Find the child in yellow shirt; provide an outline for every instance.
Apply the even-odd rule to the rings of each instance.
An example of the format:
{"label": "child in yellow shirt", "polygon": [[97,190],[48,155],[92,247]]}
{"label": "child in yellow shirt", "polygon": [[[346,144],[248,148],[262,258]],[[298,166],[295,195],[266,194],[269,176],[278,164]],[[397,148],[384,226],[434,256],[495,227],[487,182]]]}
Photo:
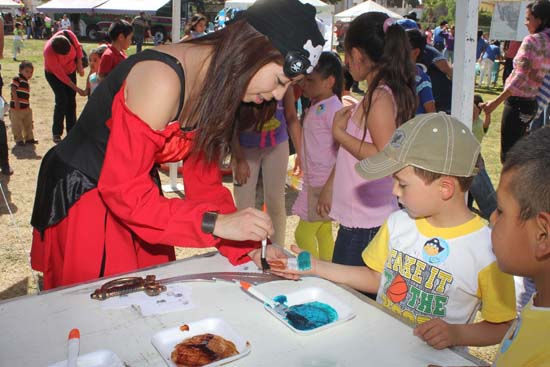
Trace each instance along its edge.
{"label": "child in yellow shirt", "polygon": [[550,189],[550,132],[550,128],[546,127],[533,132],[516,143],[510,151],[504,164],[497,193],[498,208],[490,218],[493,226],[492,241],[499,268],[506,273],[533,278],[537,291],[522,311],[519,317],[512,325],[502,341],[494,366],[499,367],[535,366],[539,367],[550,366]]}

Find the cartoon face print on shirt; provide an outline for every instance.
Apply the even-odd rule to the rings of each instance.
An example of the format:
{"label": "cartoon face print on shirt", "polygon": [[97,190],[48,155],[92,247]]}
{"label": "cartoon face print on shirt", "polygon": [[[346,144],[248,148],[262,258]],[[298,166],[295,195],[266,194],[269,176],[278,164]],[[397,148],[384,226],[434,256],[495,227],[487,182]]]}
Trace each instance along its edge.
{"label": "cartoon face print on shirt", "polygon": [[446,260],[449,255],[449,245],[445,240],[441,238],[436,237],[430,239],[423,245],[422,256],[424,260],[430,264],[441,264]]}

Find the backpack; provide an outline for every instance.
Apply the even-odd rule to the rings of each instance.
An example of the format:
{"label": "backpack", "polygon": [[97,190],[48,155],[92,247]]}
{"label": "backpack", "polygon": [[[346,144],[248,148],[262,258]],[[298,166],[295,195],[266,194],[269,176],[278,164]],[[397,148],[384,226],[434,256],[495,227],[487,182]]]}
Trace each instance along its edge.
{"label": "backpack", "polygon": [[[81,45],[83,55],[82,58],[82,64],[83,68],[85,68],[89,66],[89,63],[88,56],[86,52],[82,46]],[[68,39],[72,46],[76,48],[71,37],[70,36],[67,31],[63,31],[65,37]]]}

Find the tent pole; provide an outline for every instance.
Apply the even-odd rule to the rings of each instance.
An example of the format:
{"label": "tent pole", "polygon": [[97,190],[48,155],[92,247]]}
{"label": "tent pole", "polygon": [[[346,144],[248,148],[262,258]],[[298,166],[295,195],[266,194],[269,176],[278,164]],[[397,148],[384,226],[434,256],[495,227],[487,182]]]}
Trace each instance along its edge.
{"label": "tent pole", "polygon": [[171,35],[172,39],[172,43],[174,43],[178,42],[181,38],[181,32],[180,34],[181,26],[181,0],[172,0],[172,30]]}
{"label": "tent pole", "polygon": [[456,31],[453,72],[452,107],[452,115],[461,121],[471,129],[472,125],[472,117],[475,74],[476,50],[478,22],[478,12],[480,0],[464,0],[459,7],[457,1],[456,12]]}
{"label": "tent pole", "polygon": [[[172,0],[172,31],[171,33],[172,43],[178,42],[181,38],[180,34],[181,24],[181,0]],[[162,185],[162,190],[165,192],[176,192],[180,191],[183,192],[183,185],[178,183],[177,184],[178,168],[179,162],[168,163],[169,168],[169,172],[170,184],[166,185]]]}

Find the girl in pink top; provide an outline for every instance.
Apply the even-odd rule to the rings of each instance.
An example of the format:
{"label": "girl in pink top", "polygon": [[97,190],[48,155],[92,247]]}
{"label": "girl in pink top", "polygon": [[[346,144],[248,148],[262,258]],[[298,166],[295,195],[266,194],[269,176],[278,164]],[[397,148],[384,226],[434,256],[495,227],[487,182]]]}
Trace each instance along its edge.
{"label": "girl in pink top", "polygon": [[363,265],[361,254],[389,214],[397,208],[397,202],[392,193],[392,178],[388,177],[378,180],[365,182],[355,171],[354,167],[357,162],[379,152],[388,142],[397,127],[414,116],[417,104],[415,88],[415,66],[408,56],[410,52],[408,37],[403,29],[384,13],[370,12],[357,17],[350,25],[345,41],[345,53],[350,73],[356,81],[366,80],[369,87],[366,96],[355,106],[346,107],[336,113],[332,129],[334,138],[340,145],[337,155],[336,166],[332,176],[333,180],[332,203],[330,210],[330,217],[340,222],[332,262],[349,265]]}
{"label": "girl in pink top", "polygon": [[308,251],[317,258],[327,261],[332,261],[334,242],[332,231],[332,223],[328,215],[326,221],[312,221],[308,216],[308,186],[317,187],[324,187],[323,194],[315,205],[319,207],[330,203],[332,188],[325,185],[333,169],[336,159],[337,145],[332,136],[332,124],[335,113],[342,108],[341,100],[343,84],[343,74],[341,60],[333,52],[322,52],[317,65],[311,74],[305,77],[304,86],[304,95],[312,101],[303,121],[302,167],[304,184],[292,209],[293,213],[299,216],[300,220],[295,232],[296,243],[301,248]]}

